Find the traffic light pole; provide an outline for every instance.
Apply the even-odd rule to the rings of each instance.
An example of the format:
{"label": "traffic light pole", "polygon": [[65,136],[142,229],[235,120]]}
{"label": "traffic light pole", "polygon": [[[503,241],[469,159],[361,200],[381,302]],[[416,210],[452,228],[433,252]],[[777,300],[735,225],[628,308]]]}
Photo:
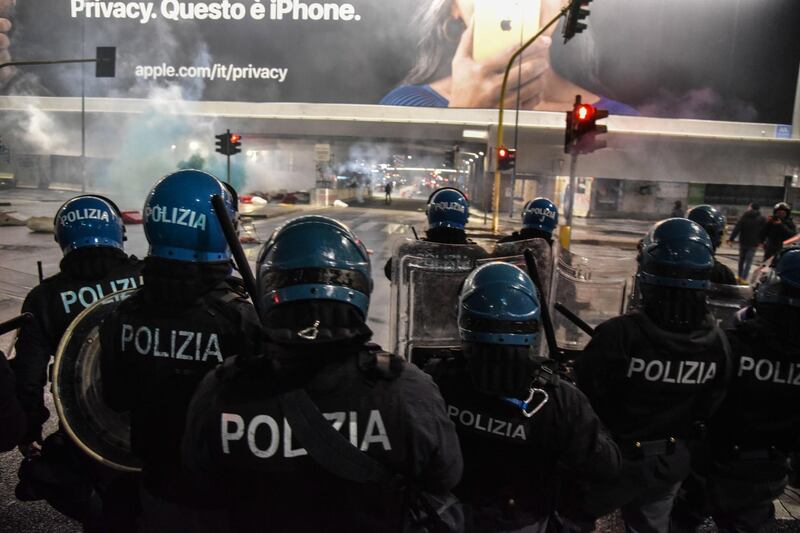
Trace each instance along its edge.
{"label": "traffic light pole", "polygon": [[[503,130],[504,104],[510,72],[515,62],[527,48],[531,45],[564,15],[569,11],[571,1],[560,10],[558,14],[554,17],[545,25],[530,39],[512,55],[506,67],[504,74],[499,102],[498,120],[498,124],[496,144],[498,147],[503,145]],[[499,166],[499,162],[495,160],[495,167],[493,189],[493,197],[492,207],[493,213],[492,230],[496,235],[499,231],[499,221],[501,182],[501,172]]]}
{"label": "traffic light pole", "polygon": [[[226,154],[227,161],[227,165],[226,180],[229,185],[231,183],[230,176],[230,168],[231,170],[230,162],[231,155],[229,153]],[[230,143],[231,133],[229,129],[226,130],[227,135],[228,143]],[[227,151],[230,152],[230,150]]]}
{"label": "traffic light pole", "polygon": [[83,59],[61,60],[48,60],[26,61],[13,61],[0,64],[0,69],[10,66],[23,66],[46,65],[62,64],[81,63],[97,63],[98,59]]}
{"label": "traffic light pole", "polygon": [[569,250],[571,242],[571,232],[573,216],[575,196],[575,192],[577,183],[576,171],[578,155],[578,151],[574,147],[571,152],[569,176],[568,189],[567,194],[565,194],[566,211],[565,216],[566,224],[561,227],[559,237],[560,243],[562,248]]}

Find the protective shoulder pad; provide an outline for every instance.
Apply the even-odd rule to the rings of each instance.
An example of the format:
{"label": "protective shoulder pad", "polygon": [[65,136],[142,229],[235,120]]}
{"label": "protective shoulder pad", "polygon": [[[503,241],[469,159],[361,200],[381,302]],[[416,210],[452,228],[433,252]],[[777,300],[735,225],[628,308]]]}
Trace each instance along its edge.
{"label": "protective shoulder pad", "polygon": [[394,380],[402,374],[404,367],[404,360],[400,357],[388,352],[384,351],[377,345],[371,343],[366,345],[364,350],[359,355],[359,369],[370,379]]}
{"label": "protective shoulder pad", "polygon": [[560,380],[558,361],[541,357],[535,357],[531,360],[533,361],[532,384],[538,388],[555,387]]}
{"label": "protective shoulder pad", "polygon": [[451,355],[438,354],[427,361],[424,367],[424,372],[428,374],[436,381],[443,376],[457,371],[464,365],[464,358],[459,354],[460,350],[451,350]]}

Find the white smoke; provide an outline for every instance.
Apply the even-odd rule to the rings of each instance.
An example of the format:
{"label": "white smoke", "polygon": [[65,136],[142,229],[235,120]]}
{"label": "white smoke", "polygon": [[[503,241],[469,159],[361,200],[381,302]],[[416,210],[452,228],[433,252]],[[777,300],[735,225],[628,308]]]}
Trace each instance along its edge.
{"label": "white smoke", "polygon": [[33,105],[26,106],[25,118],[19,124],[23,141],[34,148],[37,152],[76,155],[80,153],[80,149],[76,151],[69,141],[69,136],[52,117]]}

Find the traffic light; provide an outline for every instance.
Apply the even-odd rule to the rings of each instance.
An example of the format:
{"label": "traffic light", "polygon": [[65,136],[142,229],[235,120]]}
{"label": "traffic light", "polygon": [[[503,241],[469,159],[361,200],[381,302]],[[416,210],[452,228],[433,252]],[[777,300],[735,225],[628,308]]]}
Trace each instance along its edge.
{"label": "traffic light", "polygon": [[116,54],[116,47],[96,47],[96,78],[115,78]]}
{"label": "traffic light", "polygon": [[230,134],[229,151],[229,155],[234,155],[241,152],[241,135],[235,134]]}
{"label": "traffic light", "polygon": [[499,146],[497,149],[497,166],[498,170],[508,170],[514,168],[515,164],[516,154],[516,149],[508,148],[504,146]]}
{"label": "traffic light", "polygon": [[445,168],[451,169],[455,167],[455,153],[454,149],[446,152],[445,151],[445,155],[443,163]]}
{"label": "traffic light", "polygon": [[591,12],[583,7],[588,5],[592,0],[571,0],[568,10],[563,28],[563,34],[565,43],[577,34],[582,32],[587,28],[587,24],[583,22]]}
{"label": "traffic light", "polygon": [[589,154],[599,149],[606,147],[606,140],[597,140],[596,136],[607,132],[607,127],[596,123],[597,121],[608,117],[608,110],[599,109],[589,104],[582,103],[579,95],[577,95],[572,111],[566,112],[566,128],[564,149],[565,153]]}
{"label": "traffic light", "polygon": [[215,136],[216,140],[216,152],[229,156],[234,155],[241,152],[241,136],[237,134],[231,134],[229,129],[226,133],[220,134]]}
{"label": "traffic light", "polygon": [[224,155],[228,155],[229,149],[229,133],[224,133],[215,136],[216,140],[216,149],[215,151]]}

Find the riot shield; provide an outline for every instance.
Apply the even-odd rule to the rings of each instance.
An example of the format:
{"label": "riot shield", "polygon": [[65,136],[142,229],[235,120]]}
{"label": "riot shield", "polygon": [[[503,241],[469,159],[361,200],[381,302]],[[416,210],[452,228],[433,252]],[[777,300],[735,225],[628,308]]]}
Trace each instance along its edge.
{"label": "riot shield", "polygon": [[552,246],[546,240],[539,238],[496,244],[491,258],[484,261],[505,261],[515,265],[527,272],[524,254],[525,249],[531,249],[535,257],[538,273],[543,285],[543,297],[551,310],[554,302],[552,297],[554,285],[555,259],[558,253],[558,245],[555,241]]}
{"label": "riot shield", "polygon": [[[567,250],[561,250],[557,266],[555,300],[576,315],[590,326],[594,327],[609,319],[620,315],[626,310],[633,272],[635,268],[635,261],[629,258],[599,258],[595,261]],[[588,342],[591,337],[558,311],[552,315],[558,346],[571,350],[581,350]]]}
{"label": "riot shield", "polygon": [[707,298],[709,310],[721,327],[728,328],[733,326],[736,313],[751,301],[753,294],[752,288],[748,286],[714,284],[712,283],[707,291]]}
{"label": "riot shield", "polygon": [[112,295],[99,301],[79,314],[66,330],[59,345],[55,358],[52,381],[53,395],[59,419],[62,427],[78,447],[94,459],[109,467],[122,471],[137,472],[141,470],[141,462],[132,452],[130,442],[130,422],[128,413],[117,413],[106,405],[103,399],[100,369],[100,354],[99,329],[103,321],[117,306],[120,302],[134,293],[136,288]]}
{"label": "riot shield", "polygon": [[419,365],[424,364],[419,355],[415,359],[415,353],[459,347],[460,343],[457,319],[459,293],[464,280],[475,267],[479,259],[486,257],[486,251],[476,244],[462,245],[435,243],[419,240],[404,240],[396,247],[392,262],[391,308],[390,321],[390,343],[395,353]]}

